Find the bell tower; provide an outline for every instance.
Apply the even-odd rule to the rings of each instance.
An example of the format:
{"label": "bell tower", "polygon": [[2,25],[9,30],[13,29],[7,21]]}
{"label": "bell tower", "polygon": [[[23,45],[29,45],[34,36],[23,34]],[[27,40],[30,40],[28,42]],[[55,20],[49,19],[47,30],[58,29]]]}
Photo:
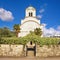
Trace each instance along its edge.
{"label": "bell tower", "polygon": [[[18,37],[22,37],[27,35],[31,32],[29,31],[34,31],[34,29],[39,28],[41,28],[42,31],[42,25],[40,24],[40,20],[37,19],[36,14],[36,9],[34,7],[30,6],[27,8],[26,7],[25,14],[25,18],[21,20],[21,23],[20,27],[21,29],[19,35],[18,33]],[[32,43],[31,42],[31,44],[32,44]]]}
{"label": "bell tower", "polygon": [[36,17],[36,9],[31,6],[29,6],[26,10],[26,15],[24,16],[29,17]]}

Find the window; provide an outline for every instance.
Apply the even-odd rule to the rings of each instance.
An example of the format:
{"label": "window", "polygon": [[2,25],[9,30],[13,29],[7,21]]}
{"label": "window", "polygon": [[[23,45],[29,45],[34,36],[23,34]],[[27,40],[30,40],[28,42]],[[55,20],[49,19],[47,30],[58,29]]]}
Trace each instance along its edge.
{"label": "window", "polygon": [[32,12],[30,13],[29,11],[29,16],[32,17],[33,16]]}
{"label": "window", "polygon": [[29,15],[30,17],[30,12]]}
{"label": "window", "polygon": [[31,15],[32,17],[32,13],[31,11]]}

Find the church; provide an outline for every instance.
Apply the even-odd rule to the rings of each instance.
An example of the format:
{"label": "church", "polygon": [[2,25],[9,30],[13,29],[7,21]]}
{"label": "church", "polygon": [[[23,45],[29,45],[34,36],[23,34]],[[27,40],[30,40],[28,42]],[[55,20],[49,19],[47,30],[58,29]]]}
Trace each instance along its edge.
{"label": "church", "polygon": [[[22,20],[21,21],[20,29],[21,29],[19,34],[18,32],[18,37],[23,37],[30,33],[30,31],[34,31],[34,29],[39,28],[41,28],[42,32],[43,30],[43,25],[41,25],[40,20],[37,19],[36,13],[36,9],[34,7],[30,6],[27,8],[26,7],[25,14],[25,18]],[[41,38],[43,35],[42,33],[42,35]]]}

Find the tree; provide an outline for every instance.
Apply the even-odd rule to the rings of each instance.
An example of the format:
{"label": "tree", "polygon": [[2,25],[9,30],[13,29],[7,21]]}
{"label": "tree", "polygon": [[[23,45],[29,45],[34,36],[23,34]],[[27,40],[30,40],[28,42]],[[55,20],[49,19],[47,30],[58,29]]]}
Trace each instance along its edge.
{"label": "tree", "polygon": [[43,35],[42,34],[42,32],[40,28],[36,28],[35,30],[34,28],[34,33],[39,36]]}
{"label": "tree", "polygon": [[16,32],[16,37],[18,37],[18,33],[20,32],[20,25],[19,24],[16,24],[13,26],[14,30],[15,34]]}
{"label": "tree", "polygon": [[6,27],[5,26],[2,30],[2,35],[5,37],[9,37],[10,35],[10,30]]}
{"label": "tree", "polygon": [[2,35],[2,28],[0,28],[0,38]]}
{"label": "tree", "polygon": [[0,37],[10,37],[15,36],[15,33],[12,31],[7,27],[2,27],[4,28],[0,28]]}

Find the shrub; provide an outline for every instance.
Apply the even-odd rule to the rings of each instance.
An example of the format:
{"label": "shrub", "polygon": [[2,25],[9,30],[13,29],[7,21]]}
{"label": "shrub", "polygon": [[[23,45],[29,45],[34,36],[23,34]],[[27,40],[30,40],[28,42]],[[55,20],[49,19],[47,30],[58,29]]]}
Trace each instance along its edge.
{"label": "shrub", "polygon": [[32,34],[33,35],[30,34],[24,37],[16,38],[18,37],[12,37],[10,38],[6,37],[5,39],[5,37],[1,39],[0,40],[0,44],[21,44],[25,45],[26,44],[30,41],[34,42],[35,43],[41,45],[39,46],[48,45],[58,45],[59,41],[60,43],[60,37],[59,39],[57,38],[42,38],[39,36]]}

